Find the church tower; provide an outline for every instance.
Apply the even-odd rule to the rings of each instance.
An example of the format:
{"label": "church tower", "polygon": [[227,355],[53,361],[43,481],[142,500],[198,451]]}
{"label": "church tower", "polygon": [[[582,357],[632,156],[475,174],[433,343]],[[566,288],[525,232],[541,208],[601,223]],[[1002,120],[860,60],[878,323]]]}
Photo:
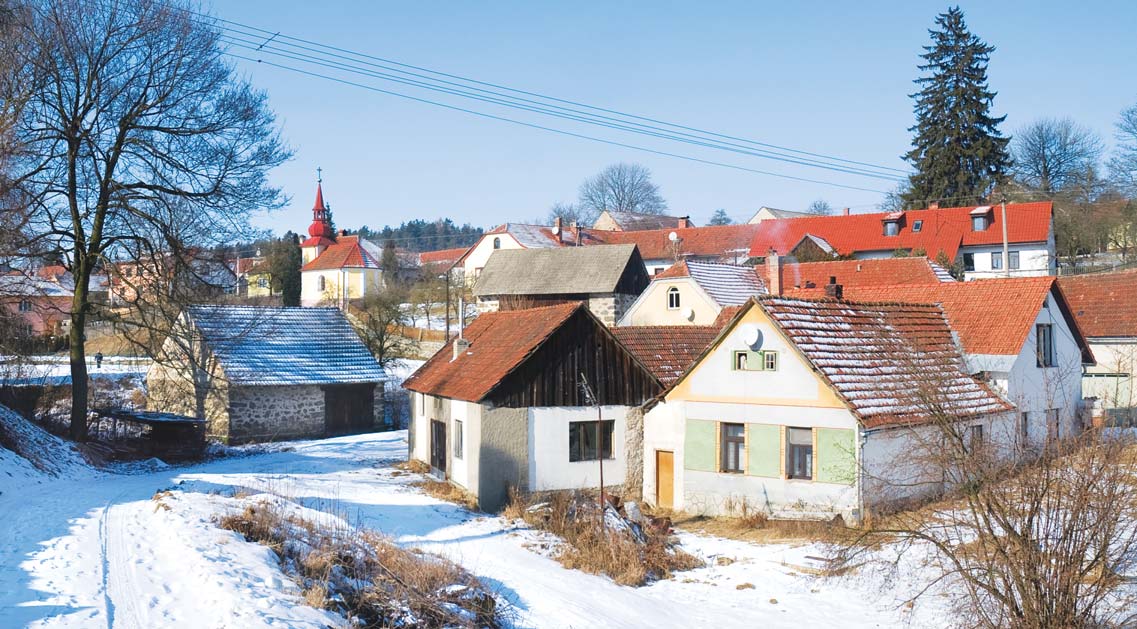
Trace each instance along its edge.
{"label": "church tower", "polygon": [[320,255],[325,249],[336,242],[335,231],[331,221],[330,209],[324,202],[322,191],[322,176],[317,168],[319,174],[315,202],[312,210],[313,214],[313,220],[308,229],[309,238],[301,243],[303,263],[307,264]]}

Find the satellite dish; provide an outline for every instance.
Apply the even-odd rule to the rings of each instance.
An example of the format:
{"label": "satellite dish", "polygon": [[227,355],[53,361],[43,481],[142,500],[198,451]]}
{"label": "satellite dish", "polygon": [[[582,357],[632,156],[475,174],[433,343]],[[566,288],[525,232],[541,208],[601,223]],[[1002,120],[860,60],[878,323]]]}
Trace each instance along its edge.
{"label": "satellite dish", "polygon": [[679,235],[675,232],[673,231],[669,233],[668,238],[671,242],[675,242],[679,240]]}
{"label": "satellite dish", "polygon": [[743,342],[749,347],[756,350],[761,346],[762,340],[762,334],[758,327],[753,325],[746,325],[742,327],[741,333]]}
{"label": "satellite dish", "polygon": [[683,310],[683,317],[689,321],[693,321],[695,314],[693,308],[688,307]]}

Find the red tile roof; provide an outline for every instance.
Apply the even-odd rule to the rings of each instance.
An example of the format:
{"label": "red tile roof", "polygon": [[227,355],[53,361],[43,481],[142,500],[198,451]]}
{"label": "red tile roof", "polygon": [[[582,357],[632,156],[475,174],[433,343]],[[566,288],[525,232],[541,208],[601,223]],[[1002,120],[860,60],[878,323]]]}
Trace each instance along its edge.
{"label": "red tile roof", "polygon": [[926,257],[829,261],[785,264],[783,268],[782,290],[787,293],[796,288],[823,288],[831,277],[836,277],[838,283],[846,287],[921,284],[938,284],[947,274],[946,270],[936,268]]}
{"label": "red tile roof", "polygon": [[302,267],[301,271],[340,269],[345,268],[380,268],[380,263],[361,244],[357,236],[341,236],[318,256]]}
{"label": "red tile roof", "polygon": [[[769,220],[756,225],[760,229],[752,240],[749,253],[751,257],[765,256],[771,248],[785,255],[808,234],[822,238],[844,256],[858,252],[922,249],[933,259],[941,250],[951,259],[955,258],[960,245],[994,245],[1002,242],[1002,224],[1000,207],[992,205],[989,225],[985,231],[971,231],[971,212],[980,206],[918,210],[899,213],[882,213],[824,216]],[[1048,202],[1007,204],[1008,226],[1008,239],[1010,243],[1047,242],[1051,231],[1052,204]],[[897,236],[884,236],[883,220],[889,217],[899,217],[899,230]],[[915,221],[921,221],[920,230],[914,231]]]}
{"label": "red tile roof", "polygon": [[435,396],[475,402],[485,399],[506,376],[519,366],[556,330],[576,312],[585,306],[577,302],[567,304],[510,311],[485,313],[474,320],[464,331],[464,338],[471,344],[466,353],[453,361],[453,339],[412,375],[403,385],[406,389]]}
{"label": "red tile roof", "polygon": [[[678,257],[696,257],[721,259],[727,261],[745,261],[751,243],[761,226],[757,223],[736,225],[713,226],[656,230],[614,232],[596,231],[589,234],[608,244],[637,244],[644,260],[674,259]],[[675,233],[680,240],[677,247],[670,239],[670,233]]]}
{"label": "red tile roof", "polygon": [[758,301],[779,328],[830,384],[867,428],[872,428],[925,422],[941,411],[962,418],[1006,411],[1013,408],[987,387],[961,371],[962,362],[943,311],[936,305],[883,303],[861,303],[770,297]]}
{"label": "red tile roof", "polygon": [[618,340],[648,368],[659,380],[666,387],[678,380],[718,335],[723,327],[705,326],[629,326],[610,329]]}
{"label": "red tile roof", "polygon": [[[1055,277],[1037,277],[985,279],[968,282],[899,286],[854,287],[844,289],[844,297],[849,300],[870,301],[896,301],[910,303],[940,303],[951,325],[958,334],[964,351],[969,354],[1017,355],[1021,352],[1047,296],[1054,290],[1061,309],[1067,307],[1060,291],[1055,290]],[[1071,319],[1068,323],[1080,339],[1076,324]],[[1083,354],[1090,355],[1083,342]]]}
{"label": "red tile roof", "polygon": [[421,252],[419,256],[420,265],[438,265],[453,266],[469,250],[469,246],[449,249]]}
{"label": "red tile roof", "polygon": [[1091,337],[1137,337],[1137,269],[1116,272],[1063,277],[1058,282],[1070,305],[1074,316],[1084,335]]}

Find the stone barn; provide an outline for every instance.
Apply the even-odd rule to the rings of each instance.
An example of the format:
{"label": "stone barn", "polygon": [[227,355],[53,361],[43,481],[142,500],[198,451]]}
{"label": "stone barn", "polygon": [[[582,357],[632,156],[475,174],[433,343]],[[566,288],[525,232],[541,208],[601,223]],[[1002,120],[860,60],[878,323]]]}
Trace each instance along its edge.
{"label": "stone barn", "polygon": [[147,409],[205,419],[207,438],[231,444],[319,437],[373,431],[384,427],[383,384],[389,379],[341,312],[334,308],[298,308],[203,305],[187,307],[170,332],[146,377],[149,394]]}

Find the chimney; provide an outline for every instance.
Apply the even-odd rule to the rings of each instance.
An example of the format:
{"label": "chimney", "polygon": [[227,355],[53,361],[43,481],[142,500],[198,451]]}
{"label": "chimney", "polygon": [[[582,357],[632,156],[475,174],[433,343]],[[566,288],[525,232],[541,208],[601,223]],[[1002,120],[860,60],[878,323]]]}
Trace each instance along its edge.
{"label": "chimney", "polygon": [[563,243],[563,222],[561,217],[557,215],[554,219],[553,231],[557,238],[558,242]]}
{"label": "chimney", "polygon": [[842,215],[845,216],[849,216],[850,214],[850,208],[845,206],[842,210]]}
{"label": "chimney", "polygon": [[690,223],[689,216],[685,216],[678,219],[678,228],[690,228]]}
{"label": "chimney", "polygon": [[467,339],[459,337],[453,341],[453,353],[452,362],[467,352],[470,346],[470,342]]}
{"label": "chimney", "polygon": [[582,246],[583,244],[581,237],[581,229],[578,223],[574,222],[573,226],[575,239],[575,246]]}
{"label": "chimney", "polygon": [[934,201],[929,204],[928,209],[936,210],[940,208],[938,201]]}
{"label": "chimney", "polygon": [[826,297],[838,300],[843,300],[843,286],[837,283],[837,278],[834,276],[830,276],[829,281],[825,288]]}
{"label": "chimney", "polygon": [[782,259],[772,247],[766,257],[767,290],[769,295],[778,296],[782,295],[783,264]]}
{"label": "chimney", "polygon": [[341,229],[339,234],[342,238],[343,237],[348,235],[347,229]]}

